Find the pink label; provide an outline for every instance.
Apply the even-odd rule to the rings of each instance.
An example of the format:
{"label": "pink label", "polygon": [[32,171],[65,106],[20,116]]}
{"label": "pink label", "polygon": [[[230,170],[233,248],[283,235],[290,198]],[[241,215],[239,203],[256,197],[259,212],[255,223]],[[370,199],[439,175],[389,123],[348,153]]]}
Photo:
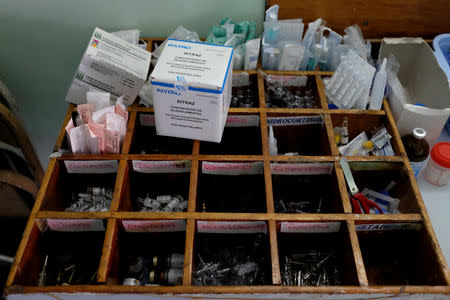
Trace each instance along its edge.
{"label": "pink label", "polygon": [[94,109],[94,104],[81,104],[77,106],[77,110],[81,117],[84,124],[88,124],[92,119],[92,112]]}
{"label": "pink label", "polygon": [[141,113],[140,116],[140,125],[143,126],[155,126],[155,118],[154,114],[145,114]]}
{"label": "pink label", "polygon": [[122,223],[125,231],[130,232],[169,232],[186,231],[186,220],[147,220],[143,221],[137,220],[123,220]]}
{"label": "pink label", "polygon": [[68,173],[116,173],[118,169],[118,160],[87,161],[83,161],[67,160],[64,162],[67,169]]}
{"label": "pink label", "polygon": [[333,167],[333,163],[288,163],[284,164],[280,163],[271,163],[271,170],[272,174],[293,175],[312,175],[331,174]]}
{"label": "pink label", "polygon": [[132,162],[133,170],[138,172],[147,173],[179,173],[190,172],[191,168],[191,162],[186,160],[182,161],[151,161],[133,160]]}
{"label": "pink label", "polygon": [[128,113],[125,109],[124,110],[120,104],[116,104],[114,108],[114,112],[117,114],[118,114],[124,118],[126,122],[127,120],[128,122]]}
{"label": "pink label", "polygon": [[340,228],[340,222],[326,222],[318,223],[296,222],[281,222],[281,227],[280,232],[291,233],[321,233],[334,232],[338,232]]}
{"label": "pink label", "polygon": [[267,233],[267,225],[265,221],[257,221],[239,222],[231,221],[233,222],[219,221],[197,221],[197,231],[200,233],[222,233],[226,234],[239,233]]}
{"label": "pink label", "polygon": [[99,142],[100,152],[103,153],[105,152],[105,126],[100,124],[98,124],[92,121],[91,120],[88,124],[89,129],[93,135],[98,137],[99,138]]}
{"label": "pink label", "polygon": [[105,153],[118,154],[120,151],[120,133],[116,131],[105,129]]}
{"label": "pink label", "polygon": [[256,127],[260,125],[259,122],[259,116],[257,115],[228,115],[225,127]]}
{"label": "pink label", "polygon": [[263,166],[263,162],[241,163],[229,163],[207,162],[206,161],[202,163],[202,173],[208,174],[227,175],[245,175],[262,174]]}
{"label": "pink label", "polygon": [[56,231],[81,232],[86,231],[104,231],[105,229],[104,225],[103,220],[95,219],[46,219],[45,221],[51,230]]}

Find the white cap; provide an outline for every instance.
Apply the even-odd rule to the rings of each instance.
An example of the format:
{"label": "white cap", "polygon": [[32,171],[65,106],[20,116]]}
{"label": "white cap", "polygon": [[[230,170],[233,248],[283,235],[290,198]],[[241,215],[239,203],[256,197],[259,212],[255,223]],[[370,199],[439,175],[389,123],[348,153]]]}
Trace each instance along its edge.
{"label": "white cap", "polygon": [[425,137],[427,133],[424,129],[420,128],[414,128],[413,131],[413,136],[417,138],[418,139],[423,139]]}

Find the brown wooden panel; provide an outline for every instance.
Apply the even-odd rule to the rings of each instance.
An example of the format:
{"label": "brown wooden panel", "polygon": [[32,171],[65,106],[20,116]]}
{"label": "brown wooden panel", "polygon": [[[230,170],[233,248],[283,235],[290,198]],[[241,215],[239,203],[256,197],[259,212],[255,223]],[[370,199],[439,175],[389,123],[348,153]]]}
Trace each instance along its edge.
{"label": "brown wooden panel", "polygon": [[279,19],[303,18],[303,22],[306,23],[313,21],[318,18],[324,18],[327,22],[327,26],[342,34],[345,28],[356,23],[360,27],[365,38],[412,36],[420,36],[424,38],[432,38],[438,34],[446,32],[450,32],[450,22],[448,22],[450,0],[444,0],[429,1],[419,0],[380,0],[376,1],[364,0],[348,0],[342,1],[320,0],[299,1],[287,0],[269,0],[268,7],[275,4],[280,5],[279,15]]}

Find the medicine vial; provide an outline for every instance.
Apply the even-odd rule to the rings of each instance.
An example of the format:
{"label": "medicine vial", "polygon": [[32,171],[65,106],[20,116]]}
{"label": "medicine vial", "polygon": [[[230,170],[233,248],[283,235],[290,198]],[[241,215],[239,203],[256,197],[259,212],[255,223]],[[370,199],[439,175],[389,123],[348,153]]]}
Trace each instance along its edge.
{"label": "medicine vial", "polygon": [[165,269],[164,271],[160,271],[154,270],[150,271],[149,276],[149,283],[153,284],[170,285],[178,285],[182,284],[183,270],[181,269]]}
{"label": "medicine vial", "polygon": [[446,142],[442,142],[436,144],[432,149],[429,160],[425,168],[424,167],[423,175],[426,180],[432,184],[442,186],[447,184],[450,176],[450,143]]}
{"label": "medicine vial", "polygon": [[427,159],[429,152],[429,147],[428,143],[425,139],[426,134],[427,134],[425,130],[421,128],[414,128],[411,134],[406,135],[402,137],[402,141],[406,151],[408,158],[410,161],[415,177],[417,177],[420,171],[424,161]]}

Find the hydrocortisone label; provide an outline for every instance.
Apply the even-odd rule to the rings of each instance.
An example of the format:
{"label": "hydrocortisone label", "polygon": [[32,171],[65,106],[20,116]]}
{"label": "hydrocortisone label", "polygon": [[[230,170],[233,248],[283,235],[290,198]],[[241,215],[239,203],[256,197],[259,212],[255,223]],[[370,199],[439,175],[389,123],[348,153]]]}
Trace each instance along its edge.
{"label": "hydrocortisone label", "polygon": [[222,233],[226,234],[241,233],[267,233],[267,225],[265,221],[249,221],[245,222],[233,221],[197,221],[197,231],[200,233]]}
{"label": "hydrocortisone label", "polygon": [[67,173],[116,173],[118,170],[118,160],[99,160],[85,161],[65,160],[64,163],[67,169]]}
{"label": "hydrocortisone label", "polygon": [[289,175],[314,175],[331,174],[333,167],[333,163],[275,163],[271,163],[271,170],[272,174]]}
{"label": "hydrocortisone label", "polygon": [[191,168],[191,162],[186,160],[180,161],[151,161],[133,160],[132,162],[133,170],[138,172],[145,173],[181,173],[190,172]]}
{"label": "hydrocortisone label", "polygon": [[267,120],[267,124],[270,126],[290,126],[303,125],[322,124],[324,123],[323,119],[321,115],[317,115],[319,116],[306,116],[284,117],[268,117]]}

